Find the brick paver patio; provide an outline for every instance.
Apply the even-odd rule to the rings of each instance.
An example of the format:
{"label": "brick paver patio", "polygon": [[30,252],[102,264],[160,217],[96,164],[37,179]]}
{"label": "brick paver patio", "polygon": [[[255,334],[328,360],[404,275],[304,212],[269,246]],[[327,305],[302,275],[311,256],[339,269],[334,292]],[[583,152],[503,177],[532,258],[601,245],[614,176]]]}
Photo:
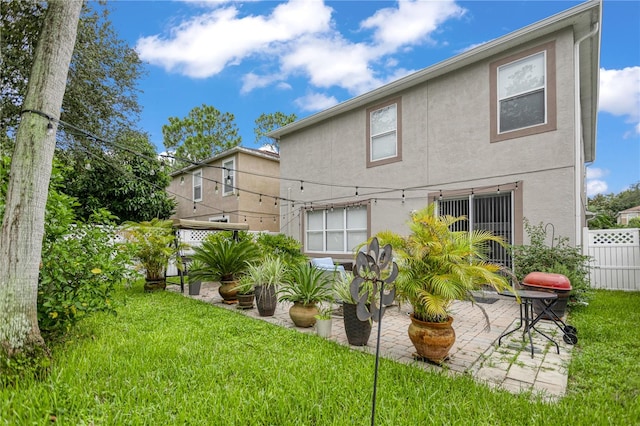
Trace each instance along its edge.
{"label": "brick paver patio", "polygon": [[[565,343],[562,338],[562,333],[555,324],[542,321],[536,327],[555,339],[560,348],[560,354],[556,353],[555,345],[534,332],[534,355],[532,359],[529,344],[522,341],[522,333],[516,332],[504,339],[498,347],[498,337],[509,328],[517,326],[519,319],[519,307],[514,299],[488,294],[493,303],[481,303],[474,306],[469,302],[455,302],[451,310],[454,318],[453,326],[456,333],[456,341],[450,352],[448,360],[441,366],[415,360],[413,354],[415,350],[407,334],[410,306],[394,306],[387,309],[382,321],[380,348],[381,356],[429,370],[439,370],[456,374],[468,374],[492,387],[498,387],[514,393],[528,391],[555,401],[566,393],[568,365],[571,358],[572,346]],[[288,315],[289,304],[279,302],[274,317],[259,317],[257,309],[241,310],[234,305],[224,304],[218,293],[218,283],[203,283],[200,295],[191,297],[247,316],[306,333],[315,333],[314,328],[296,328]],[[330,339],[344,345],[348,345],[342,320],[336,308]],[[377,323],[374,323],[368,345],[363,347],[351,346],[352,349],[375,354],[377,338]],[[479,306],[485,310],[490,320],[491,330],[486,330],[484,316]],[[167,290],[180,292],[180,286],[170,285]],[[185,284],[185,296],[189,289]]]}

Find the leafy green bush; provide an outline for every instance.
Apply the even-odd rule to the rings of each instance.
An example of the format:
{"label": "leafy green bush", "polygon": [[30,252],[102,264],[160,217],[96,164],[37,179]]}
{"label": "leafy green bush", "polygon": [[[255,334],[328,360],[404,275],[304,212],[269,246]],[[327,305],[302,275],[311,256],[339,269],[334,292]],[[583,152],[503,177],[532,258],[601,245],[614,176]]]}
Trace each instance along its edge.
{"label": "leafy green bush", "polygon": [[514,266],[514,272],[520,283],[528,273],[536,271],[542,272],[557,273],[567,276],[571,283],[572,289],[569,306],[589,301],[592,292],[589,279],[590,257],[582,254],[580,247],[571,246],[567,237],[554,237],[551,247],[546,244],[547,234],[544,224],[532,225],[525,218],[524,223],[525,229],[530,239],[530,245],[511,246]]}
{"label": "leafy green bush", "polygon": [[[116,230],[113,224],[114,217],[104,209],[92,214],[91,223],[78,222],[76,218],[77,199],[63,193],[64,177],[64,170],[59,162],[54,161],[45,214],[45,231],[42,248],[41,265],[38,288],[38,320],[41,331],[49,334],[67,331],[77,322],[90,313],[101,311],[115,312],[112,293],[116,285],[129,275],[130,254],[116,243]],[[8,157],[2,157],[0,179],[0,222],[2,218],[10,162]]]}
{"label": "leafy green bush", "polygon": [[283,259],[288,268],[307,261],[306,257],[301,250],[301,244],[296,240],[294,238],[281,233],[277,234],[262,233],[257,236],[256,241],[259,247],[263,257],[272,256],[277,256]]}
{"label": "leafy green bush", "polygon": [[[43,243],[42,260],[38,293],[38,319],[40,328],[43,332],[52,333],[66,332],[76,323],[89,314],[102,311],[116,313],[112,294],[117,284],[121,283],[131,272],[127,266],[132,263],[130,255],[122,244],[116,243],[116,228],[106,222],[100,225],[79,223],[70,225],[67,229],[67,233],[55,235],[49,232]],[[108,215],[103,211],[92,216],[93,220],[103,221]]]}

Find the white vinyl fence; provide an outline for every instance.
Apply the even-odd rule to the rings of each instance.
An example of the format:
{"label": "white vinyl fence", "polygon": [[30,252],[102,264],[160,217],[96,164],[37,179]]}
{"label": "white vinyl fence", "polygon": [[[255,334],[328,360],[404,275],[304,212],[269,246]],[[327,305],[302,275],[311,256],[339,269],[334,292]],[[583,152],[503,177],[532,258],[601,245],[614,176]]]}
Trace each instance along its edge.
{"label": "white vinyl fence", "polygon": [[640,291],[640,228],[624,228],[622,229],[596,230],[585,230],[583,253],[594,258],[590,275],[592,288],[604,289]]}

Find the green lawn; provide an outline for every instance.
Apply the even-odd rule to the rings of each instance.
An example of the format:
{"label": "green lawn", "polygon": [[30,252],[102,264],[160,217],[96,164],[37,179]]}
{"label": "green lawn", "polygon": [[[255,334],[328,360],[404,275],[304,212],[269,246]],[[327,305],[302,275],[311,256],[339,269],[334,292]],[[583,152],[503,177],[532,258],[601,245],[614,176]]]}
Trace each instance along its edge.
{"label": "green lawn", "polygon": [[[170,292],[144,294],[140,286],[124,291],[127,300],[117,317],[102,315],[86,320],[67,341],[52,348],[55,361],[50,377],[41,383],[22,383],[14,389],[0,390],[0,424],[15,425],[45,424],[82,425],[369,425],[370,420],[374,357],[317,337],[282,328]],[[638,342],[640,317],[640,293],[598,292],[590,307],[572,311],[571,322],[580,332],[570,371],[568,395],[556,403],[541,402],[524,395],[492,390],[466,377],[451,377],[381,359],[376,414],[377,425],[427,425],[431,424],[508,425],[562,424],[573,425],[631,425],[640,423],[640,351]]]}

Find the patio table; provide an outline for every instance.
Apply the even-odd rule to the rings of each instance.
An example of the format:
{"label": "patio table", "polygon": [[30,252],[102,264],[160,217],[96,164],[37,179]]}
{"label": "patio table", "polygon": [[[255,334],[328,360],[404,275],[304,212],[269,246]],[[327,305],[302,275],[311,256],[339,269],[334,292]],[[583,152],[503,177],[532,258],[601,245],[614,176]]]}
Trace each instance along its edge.
{"label": "patio table", "polygon": [[[516,294],[520,299],[520,322],[518,326],[512,330],[507,331],[500,336],[498,342],[498,346],[500,346],[502,338],[522,328],[523,328],[522,338],[525,339],[525,335],[528,335],[531,349],[531,357],[534,358],[534,349],[531,332],[532,329],[539,333],[555,345],[558,354],[560,353],[558,343],[550,337],[536,328],[535,325],[542,319],[544,315],[553,315],[551,309],[558,299],[558,295],[554,293],[528,290],[515,290],[515,293],[503,292],[498,294],[509,297],[516,298]],[[535,315],[533,304],[534,301],[540,301],[543,308],[539,314]]]}

